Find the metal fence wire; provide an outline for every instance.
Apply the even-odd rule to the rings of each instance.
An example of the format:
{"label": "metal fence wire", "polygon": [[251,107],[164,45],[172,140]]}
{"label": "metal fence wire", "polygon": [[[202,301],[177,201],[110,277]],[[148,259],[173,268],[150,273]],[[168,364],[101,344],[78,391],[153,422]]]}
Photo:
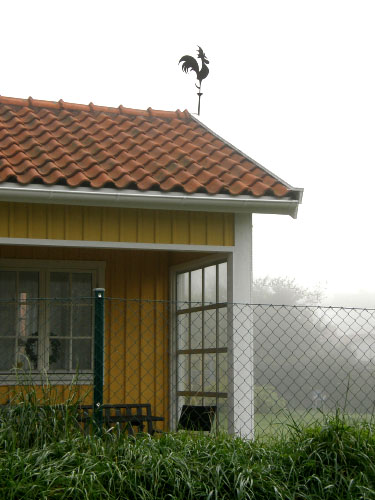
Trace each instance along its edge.
{"label": "metal fence wire", "polygon": [[72,391],[82,403],[127,404],[151,404],[152,415],[165,418],[154,424],[161,430],[176,429],[183,405],[216,407],[213,428],[250,436],[260,436],[284,430],[290,419],[307,422],[340,408],[354,417],[371,418],[375,401],[375,310],[354,308],[231,304],[176,303],[106,298],[97,294],[95,298],[9,300],[0,302],[0,404],[8,403],[21,388],[31,384],[41,391],[47,385],[57,402],[63,402]]}

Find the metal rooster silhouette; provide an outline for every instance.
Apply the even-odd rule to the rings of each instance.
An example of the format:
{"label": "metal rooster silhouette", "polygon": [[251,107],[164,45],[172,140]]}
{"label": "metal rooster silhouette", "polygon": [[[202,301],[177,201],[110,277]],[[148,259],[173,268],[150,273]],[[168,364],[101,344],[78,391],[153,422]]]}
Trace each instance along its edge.
{"label": "metal rooster silhouette", "polygon": [[196,73],[199,86],[195,84],[199,91],[197,94],[199,98],[198,103],[198,115],[200,115],[200,102],[202,94],[201,89],[202,80],[206,78],[209,73],[209,69],[207,65],[209,62],[200,46],[198,46],[198,58],[201,59],[201,69],[199,69],[199,65],[197,60],[193,57],[189,55],[185,55],[179,60],[179,64],[183,62],[182,66],[182,70],[187,74],[190,69]]}

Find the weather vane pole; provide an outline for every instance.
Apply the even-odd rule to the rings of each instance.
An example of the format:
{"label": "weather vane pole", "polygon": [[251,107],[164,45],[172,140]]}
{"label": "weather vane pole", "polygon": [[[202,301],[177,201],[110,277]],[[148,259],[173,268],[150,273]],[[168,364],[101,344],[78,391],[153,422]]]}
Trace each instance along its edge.
{"label": "weather vane pole", "polygon": [[202,65],[200,70],[197,60],[193,57],[188,55],[183,56],[179,61],[179,65],[183,61],[182,69],[186,74],[190,69],[196,73],[199,86],[195,84],[198,89],[198,117],[200,114],[200,106],[201,98],[202,94],[201,89],[202,80],[208,76],[209,72],[208,66],[209,62],[200,46],[198,46],[198,59],[201,59],[201,63]]}

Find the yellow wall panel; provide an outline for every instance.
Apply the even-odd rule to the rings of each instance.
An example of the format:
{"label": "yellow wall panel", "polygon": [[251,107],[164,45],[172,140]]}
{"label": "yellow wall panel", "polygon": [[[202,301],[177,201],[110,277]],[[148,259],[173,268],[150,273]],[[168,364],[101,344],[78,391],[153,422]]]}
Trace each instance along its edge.
{"label": "yellow wall panel", "polygon": [[102,209],[98,207],[84,207],[83,212],[83,239],[91,241],[101,241],[102,237]]}
{"label": "yellow wall panel", "polygon": [[140,243],[155,243],[155,221],[154,212],[148,210],[146,211],[142,210],[138,210],[137,213],[138,235],[137,241]]}
{"label": "yellow wall panel", "polygon": [[83,233],[84,235],[83,227],[83,223],[84,219],[83,214],[83,207],[73,206],[65,206],[65,227],[66,239],[71,240],[83,240]]}
{"label": "yellow wall panel", "polygon": [[[11,233],[12,237],[28,238],[28,222],[29,220],[27,206],[24,204],[15,204],[11,206],[10,217],[10,221]],[[40,224],[45,230],[44,216],[41,220]],[[38,226],[35,223],[35,230],[40,233]]]}
{"label": "yellow wall panel", "polygon": [[211,212],[212,213],[207,213],[207,245],[224,245],[224,233],[223,214],[219,213],[215,213]]}
{"label": "yellow wall panel", "polygon": [[138,240],[137,212],[137,210],[133,209],[120,209],[120,241],[125,242],[137,242]]}
{"label": "yellow wall panel", "polygon": [[4,237],[9,237],[9,219],[10,221],[9,204],[7,203],[0,203],[0,235]]}
{"label": "yellow wall panel", "polygon": [[172,213],[168,211],[157,211],[155,214],[155,243],[170,244],[173,242],[172,233]]}
{"label": "yellow wall panel", "polygon": [[115,208],[103,207],[102,210],[102,236],[101,240],[104,241],[115,241],[113,242],[119,241],[120,229],[120,224],[119,209]]}
{"label": "yellow wall panel", "polygon": [[[48,223],[47,215],[49,207],[45,205],[32,204],[28,208],[26,204],[23,209],[23,213],[18,215],[15,219],[15,230],[20,229],[25,222],[27,223],[27,216],[29,219],[29,234],[25,237],[30,237],[31,233],[33,238],[39,238],[43,239],[47,238],[47,221]],[[15,213],[20,208],[15,205]]]}
{"label": "yellow wall panel", "polygon": [[233,245],[234,237],[234,223],[232,214],[177,211],[148,210],[107,207],[93,207],[15,203],[0,203],[0,237],[97,241],[153,243],[188,244],[201,245]]}
{"label": "yellow wall panel", "polygon": [[199,212],[190,212],[190,244],[207,244],[207,214]]}
{"label": "yellow wall panel", "polygon": [[234,246],[234,214],[226,213],[224,215],[223,213],[224,229],[224,240],[223,245],[226,246]]}
{"label": "yellow wall panel", "polygon": [[173,243],[178,244],[190,244],[190,220],[188,214],[185,212],[179,212],[177,211],[173,213],[173,224],[172,229]]}
{"label": "yellow wall panel", "polygon": [[48,207],[47,220],[47,237],[50,239],[54,239],[65,240],[65,211],[64,206],[60,205],[52,205]]}

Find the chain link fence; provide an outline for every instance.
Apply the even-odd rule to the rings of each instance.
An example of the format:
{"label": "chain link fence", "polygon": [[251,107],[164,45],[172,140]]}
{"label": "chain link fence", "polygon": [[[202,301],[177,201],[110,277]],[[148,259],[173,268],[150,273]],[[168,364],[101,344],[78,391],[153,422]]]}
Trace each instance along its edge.
{"label": "chain link fence", "polygon": [[31,384],[42,394],[47,387],[57,403],[73,395],[84,404],[150,404],[154,417],[163,417],[154,424],[160,430],[176,429],[183,405],[216,407],[213,429],[259,436],[285,431],[289,422],[296,421],[307,422],[340,408],[354,417],[372,418],[375,400],[375,310],[326,307],[192,303],[177,303],[105,298],[102,292],[96,291],[95,298],[53,299],[27,299],[0,301],[0,404],[7,404],[16,393]]}

